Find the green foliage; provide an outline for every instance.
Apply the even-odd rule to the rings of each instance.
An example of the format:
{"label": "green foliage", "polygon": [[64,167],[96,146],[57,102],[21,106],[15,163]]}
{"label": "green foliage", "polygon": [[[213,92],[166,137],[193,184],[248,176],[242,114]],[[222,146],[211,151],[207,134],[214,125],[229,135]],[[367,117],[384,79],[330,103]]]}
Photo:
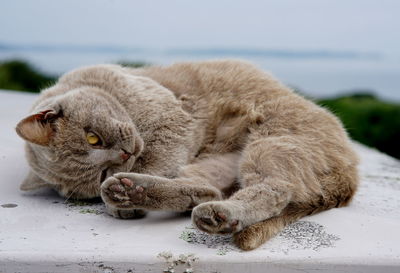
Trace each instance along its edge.
{"label": "green foliage", "polygon": [[51,85],[57,78],[37,72],[31,65],[23,61],[17,60],[9,60],[11,61],[0,62],[0,89],[16,90],[20,90],[32,92],[39,92],[41,89]]}
{"label": "green foliage", "polygon": [[[10,60],[8,61],[0,62],[0,89],[13,90],[25,91],[34,92],[40,92],[40,90],[47,87],[51,85],[56,81],[56,77],[45,74],[37,71],[33,66],[26,62],[21,60]],[[137,68],[149,65],[144,62],[136,62],[122,61],[117,64],[128,67]]]}
{"label": "green foliage", "polygon": [[357,94],[331,99],[320,100],[319,103],[334,112],[343,122],[351,137],[355,140],[372,147],[375,147],[383,152],[395,157],[400,158],[400,104],[390,103],[381,101],[372,95],[367,93],[357,93]]}

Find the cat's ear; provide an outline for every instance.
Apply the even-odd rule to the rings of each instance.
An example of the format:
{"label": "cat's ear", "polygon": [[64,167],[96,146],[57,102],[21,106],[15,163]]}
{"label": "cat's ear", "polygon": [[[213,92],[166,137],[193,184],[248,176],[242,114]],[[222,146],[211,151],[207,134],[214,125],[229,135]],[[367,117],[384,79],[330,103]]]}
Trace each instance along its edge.
{"label": "cat's ear", "polygon": [[50,125],[55,119],[61,116],[61,111],[60,107],[52,107],[50,108],[39,112],[29,116],[25,118],[18,123],[16,127],[16,131],[18,135],[29,142],[44,146],[48,145],[50,141],[54,134],[54,128]]}
{"label": "cat's ear", "polygon": [[25,180],[24,180],[20,186],[20,189],[24,191],[29,191],[45,187],[46,187],[50,184],[48,184],[31,171],[30,171],[28,175]]}

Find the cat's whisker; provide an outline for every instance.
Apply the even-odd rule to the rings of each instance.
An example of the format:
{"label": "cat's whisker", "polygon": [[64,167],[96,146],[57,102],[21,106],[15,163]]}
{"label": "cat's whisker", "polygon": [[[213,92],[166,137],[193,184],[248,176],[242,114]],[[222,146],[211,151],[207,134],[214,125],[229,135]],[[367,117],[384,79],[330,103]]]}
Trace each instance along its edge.
{"label": "cat's whisker", "polygon": [[79,185],[83,183],[78,183],[80,184],[76,185],[72,192],[68,195],[70,196],[67,196],[66,201],[65,199],[64,204],[67,204],[69,200],[77,190]]}
{"label": "cat's whisker", "polygon": [[[83,185],[86,183],[90,184],[90,181],[96,182],[96,178],[88,179],[88,177],[96,177],[97,171],[97,170],[96,166],[90,165],[83,166],[78,164],[70,162],[72,166],[75,171],[73,175],[69,175],[70,177],[73,176],[75,181],[82,181],[75,185],[74,184],[74,189],[69,193],[64,203],[67,203],[76,192],[80,189],[81,185]],[[92,169],[91,173],[89,170]]]}
{"label": "cat's whisker", "polygon": [[67,203],[72,196],[78,191],[79,187],[87,182],[87,180],[86,179],[82,179],[82,181],[75,185],[74,188],[70,194],[69,194],[64,202],[65,203]]}

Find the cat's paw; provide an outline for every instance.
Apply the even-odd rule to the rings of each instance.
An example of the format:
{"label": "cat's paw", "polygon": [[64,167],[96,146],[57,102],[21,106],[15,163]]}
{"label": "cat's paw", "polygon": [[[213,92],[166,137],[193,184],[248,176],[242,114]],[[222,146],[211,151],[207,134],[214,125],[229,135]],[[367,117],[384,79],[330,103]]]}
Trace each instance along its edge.
{"label": "cat's paw", "polygon": [[113,207],[107,206],[106,207],[107,213],[115,218],[122,219],[138,219],[142,218],[146,216],[146,211],[141,209],[118,209]]}
{"label": "cat's paw", "polygon": [[242,221],[240,221],[236,215],[235,210],[232,206],[230,201],[213,201],[209,202],[203,203],[194,208],[192,214],[192,221],[195,226],[201,230],[208,233],[221,234],[230,234],[238,232],[243,229]]}
{"label": "cat's paw", "polygon": [[147,183],[139,179],[135,179],[132,174],[123,175],[125,173],[118,173],[111,177],[107,178],[105,182],[101,185],[101,194],[104,202],[109,205],[116,208],[127,209],[138,207],[142,206],[146,198],[147,194]]}

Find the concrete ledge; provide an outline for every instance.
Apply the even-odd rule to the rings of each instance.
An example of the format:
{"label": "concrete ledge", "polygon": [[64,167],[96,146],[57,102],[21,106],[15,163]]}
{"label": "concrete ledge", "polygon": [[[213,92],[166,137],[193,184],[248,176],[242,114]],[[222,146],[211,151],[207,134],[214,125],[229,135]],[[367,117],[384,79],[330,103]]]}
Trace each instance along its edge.
{"label": "concrete ledge", "polygon": [[28,194],[19,191],[18,186],[29,170],[23,154],[23,143],[14,132],[14,126],[28,111],[36,95],[0,91],[0,120],[1,124],[0,143],[0,272],[155,272],[159,273],[171,266],[177,272],[245,272],[311,272],[317,270],[321,272],[400,272],[400,161],[358,144],[354,144],[362,160],[360,169],[362,178],[361,186],[351,206],[339,209],[335,209],[305,218],[284,230],[280,235],[265,244],[259,249],[249,252],[241,252],[231,244],[230,238],[206,235],[193,229],[187,216],[170,213],[151,213],[148,217],[138,220],[118,220],[106,215],[103,204],[94,204],[66,202],[51,191],[46,190]]}

